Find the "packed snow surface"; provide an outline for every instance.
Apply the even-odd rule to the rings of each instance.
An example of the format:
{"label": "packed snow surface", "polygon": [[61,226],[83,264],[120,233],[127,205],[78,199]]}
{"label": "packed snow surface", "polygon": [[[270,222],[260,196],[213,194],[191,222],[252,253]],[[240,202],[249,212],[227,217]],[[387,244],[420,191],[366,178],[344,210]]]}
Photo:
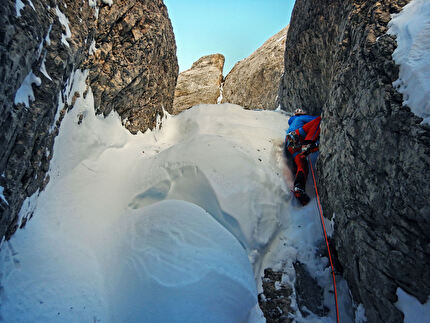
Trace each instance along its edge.
{"label": "packed snow surface", "polygon": [[409,106],[414,113],[424,119],[424,122],[430,124],[430,1],[426,0],[413,0],[405,6],[399,14],[395,14],[389,24],[389,33],[397,36],[397,47],[393,54],[394,61],[400,65],[399,79],[393,84],[404,97],[403,104]]}
{"label": "packed snow surface", "polygon": [[[154,130],[132,135],[122,126],[119,116],[113,113],[106,118],[94,115],[94,103],[91,88],[84,97],[86,73],[77,70],[67,84],[65,101],[69,102],[76,91],[80,94],[73,109],[66,114],[55,142],[49,175],[50,182],[44,191],[27,199],[20,213],[20,219],[33,218],[11,240],[3,245],[0,254],[2,297],[0,315],[8,322],[177,322],[264,322],[257,305],[257,293],[261,291],[261,278],[265,267],[284,271],[283,282],[294,286],[295,276],[293,261],[305,263],[312,275],[324,289],[324,305],[330,308],[329,316],[321,318],[311,314],[303,318],[292,298],[293,318],[299,322],[335,322],[335,315],[331,275],[327,258],[317,256],[323,238],[314,198],[306,207],[300,207],[292,201],[282,154],[282,143],[288,117],[280,112],[246,110],[237,105],[225,104],[196,106],[176,116],[165,115]],[[346,283],[338,278],[342,322],[350,322],[353,314]],[[82,124],[78,124],[79,116],[83,116]],[[59,109],[65,104],[61,98]]]}
{"label": "packed snow surface", "polygon": [[398,288],[396,293],[398,297],[398,300],[395,304],[397,308],[403,312],[405,316],[404,319],[404,323],[408,323],[429,322],[430,320],[430,299],[424,304],[422,304],[414,297],[410,295],[400,288]]}

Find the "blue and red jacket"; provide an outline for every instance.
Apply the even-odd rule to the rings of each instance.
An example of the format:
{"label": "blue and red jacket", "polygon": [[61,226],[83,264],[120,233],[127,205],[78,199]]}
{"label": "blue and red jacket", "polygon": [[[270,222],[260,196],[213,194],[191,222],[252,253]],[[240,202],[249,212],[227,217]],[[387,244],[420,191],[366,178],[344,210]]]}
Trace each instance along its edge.
{"label": "blue and red jacket", "polygon": [[[288,130],[286,130],[286,133],[294,132],[299,136],[301,144],[306,144],[314,142],[319,139],[321,118],[319,115],[318,117],[307,115],[295,115],[288,120],[289,126]],[[292,149],[290,146],[289,150],[293,155],[293,157],[300,153],[301,149]],[[287,146],[288,148],[288,142],[286,142]]]}
{"label": "blue and red jacket", "polygon": [[[319,125],[321,120],[321,116],[315,117],[317,116],[303,115],[296,115],[291,117],[288,121],[289,127],[286,131],[287,134],[291,132],[295,131],[303,141],[314,141],[318,138],[319,134]],[[311,121],[315,121],[312,124]]]}
{"label": "blue and red jacket", "polygon": [[[302,172],[304,176],[304,181],[305,183],[308,173],[308,165],[306,160],[306,156],[302,153],[302,149],[301,145],[307,144],[313,143],[319,140],[320,128],[321,117],[316,117],[308,115],[295,115],[290,118],[288,122],[289,126],[287,133],[291,132],[295,132],[299,137],[300,147],[290,146],[287,140],[286,145],[287,150],[291,155],[293,159],[294,163],[296,167],[296,179],[300,172]],[[317,151],[319,147],[315,147],[311,152]]]}
{"label": "blue and red jacket", "polygon": [[[291,117],[290,117],[288,121],[289,127],[287,131],[286,129],[286,133],[288,133],[296,130],[301,128],[307,123],[317,118],[318,117],[307,115],[295,115]],[[302,130],[300,135],[303,137],[306,135],[303,133],[303,129],[300,130]]]}

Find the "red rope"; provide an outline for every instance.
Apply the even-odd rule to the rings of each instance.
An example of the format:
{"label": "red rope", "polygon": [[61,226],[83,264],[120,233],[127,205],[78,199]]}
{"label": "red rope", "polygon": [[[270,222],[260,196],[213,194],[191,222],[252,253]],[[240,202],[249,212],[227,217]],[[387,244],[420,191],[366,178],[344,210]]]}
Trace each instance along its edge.
{"label": "red rope", "polygon": [[312,164],[312,162],[309,155],[309,157],[308,158],[313,178],[314,186],[316,194],[318,205],[320,216],[325,238],[327,248],[331,267],[333,284],[334,288],[334,294],[336,310],[337,323],[339,323],[339,313],[337,295],[337,290],[336,286],[335,273],[333,264],[331,254],[328,240],[325,226],[323,217],[323,213],[317,188],[315,176]]}

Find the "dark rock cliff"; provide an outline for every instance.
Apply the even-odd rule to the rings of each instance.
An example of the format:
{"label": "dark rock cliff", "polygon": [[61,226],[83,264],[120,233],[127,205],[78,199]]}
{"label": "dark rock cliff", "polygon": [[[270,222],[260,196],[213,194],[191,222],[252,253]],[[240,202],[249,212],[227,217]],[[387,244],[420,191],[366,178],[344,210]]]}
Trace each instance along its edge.
{"label": "dark rock cliff", "polygon": [[391,57],[396,45],[395,37],[387,34],[387,25],[390,20],[390,14],[399,12],[408,0],[354,1],[332,0],[297,0],[295,5],[288,35],[285,56],[285,72],[279,90],[280,103],[283,108],[290,111],[297,107],[304,107],[312,113],[322,113],[320,157],[318,163],[319,187],[326,217],[335,216],[335,232],[333,238],[344,273],[356,302],[364,304],[369,322],[402,322],[404,316],[394,305],[397,299],[396,291],[399,286],[424,304],[430,292],[430,171],[430,127],[420,124],[421,119],[411,113],[409,108],[402,106],[402,96],[391,85],[398,77],[398,68]]}
{"label": "dark rock cliff", "polygon": [[[132,132],[143,131],[154,126],[157,112],[162,114],[162,107],[172,113],[173,96],[178,71],[175,42],[172,27],[162,0],[114,0],[112,5],[108,0],[81,1],[67,0],[59,2],[55,1],[27,0],[19,1],[5,0],[0,7],[0,185],[4,190],[5,200],[0,198],[0,237],[10,238],[19,225],[24,225],[31,214],[21,214],[23,220],[17,224],[19,211],[25,198],[44,188],[49,179],[46,175],[52,155],[52,148],[62,117],[73,106],[66,106],[55,121],[59,98],[63,101],[75,93],[67,93],[66,84],[74,69],[90,69],[90,74],[88,82],[94,93],[97,112],[107,114],[113,109],[119,113],[126,127]],[[16,94],[21,85],[27,83],[35,96],[24,103],[17,99]]]}

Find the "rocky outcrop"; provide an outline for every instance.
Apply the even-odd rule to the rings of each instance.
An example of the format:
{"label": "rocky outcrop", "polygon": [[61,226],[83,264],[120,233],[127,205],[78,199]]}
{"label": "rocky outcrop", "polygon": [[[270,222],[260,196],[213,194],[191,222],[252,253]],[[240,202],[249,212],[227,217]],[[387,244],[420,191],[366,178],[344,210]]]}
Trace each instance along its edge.
{"label": "rocky outcrop", "polygon": [[293,292],[292,288],[288,284],[282,283],[283,272],[274,271],[270,268],[264,269],[264,276],[262,280],[263,293],[258,294],[258,301],[267,323],[289,323],[295,321],[289,315],[294,312],[291,305],[291,299]]}
{"label": "rocky outcrop", "polygon": [[276,100],[279,86],[279,81],[284,70],[283,60],[285,49],[285,43],[288,30],[288,26],[269,39],[259,48],[253,54],[237,63],[226,77],[223,87],[223,97],[222,102],[228,102],[240,105],[249,109],[266,109],[273,110],[277,108],[277,104]]}
{"label": "rocky outcrop", "polygon": [[216,104],[220,93],[220,88],[223,78],[223,68],[225,59],[223,55],[219,54],[215,54],[211,55],[205,56],[194,62],[191,68],[179,74],[175,91],[173,112],[176,114],[193,106],[199,104]]}
{"label": "rocky outcrop", "polygon": [[[31,215],[31,207],[25,209],[18,224],[18,215],[25,198],[44,188],[49,179],[46,175],[52,155],[53,143],[63,116],[73,105],[75,94],[67,92],[66,84],[75,69],[90,69],[89,84],[93,89],[98,112],[106,114],[113,109],[119,113],[130,131],[144,130],[155,125],[155,115],[162,112],[162,107],[171,112],[177,69],[173,31],[167,15],[167,10],[161,0],[141,1],[136,0],[92,1],[81,1],[67,0],[59,2],[55,1],[28,0],[18,1],[7,0],[0,8],[0,127],[0,182],[4,195],[0,200],[0,237],[9,238],[19,225],[23,226]],[[66,102],[63,111],[57,111],[59,101]]]}
{"label": "rocky outcrop", "polygon": [[151,128],[155,125],[157,115],[163,115],[162,109],[172,113],[174,92],[178,70],[176,55],[176,46],[171,24],[167,14],[167,10],[162,1],[143,1],[135,0],[121,1],[115,0],[112,6],[103,6],[100,10],[95,36],[95,46],[94,55],[90,56],[88,64],[91,68],[89,79],[98,112],[107,115],[113,110],[117,111],[123,120],[126,127],[133,133]]}
{"label": "rocky outcrop", "polygon": [[318,163],[319,187],[326,216],[335,216],[334,242],[355,302],[364,304],[368,322],[403,322],[403,315],[394,305],[397,299],[396,291],[398,286],[424,303],[430,293],[430,212],[430,127],[419,124],[422,119],[415,116],[408,107],[402,106],[402,96],[391,85],[398,77],[398,68],[391,57],[396,45],[396,40],[386,32],[391,13],[399,12],[408,1],[403,0],[363,1],[322,0],[297,0],[295,6],[288,34],[285,55],[285,71],[280,88],[279,97],[281,106],[289,111],[297,107],[303,107],[314,113],[322,113],[320,154]]}

